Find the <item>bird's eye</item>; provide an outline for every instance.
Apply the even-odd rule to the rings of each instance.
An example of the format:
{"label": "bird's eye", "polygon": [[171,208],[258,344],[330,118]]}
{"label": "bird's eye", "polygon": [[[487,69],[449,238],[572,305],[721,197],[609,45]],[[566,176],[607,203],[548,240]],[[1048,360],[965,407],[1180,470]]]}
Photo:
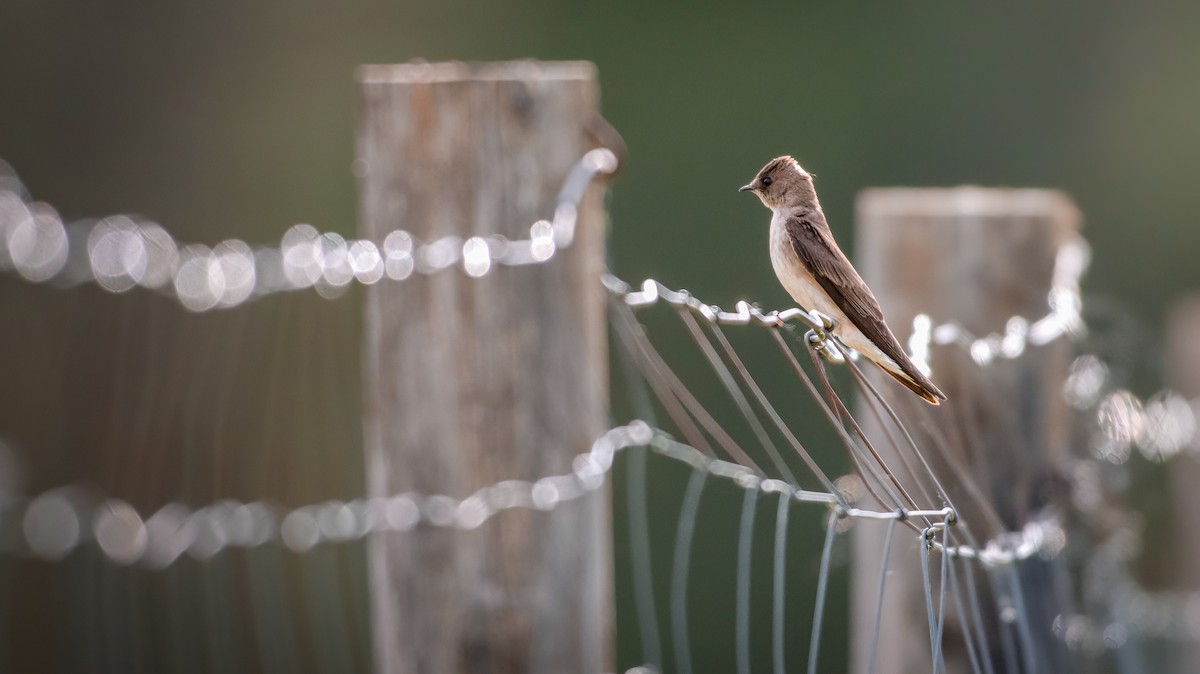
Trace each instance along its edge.
{"label": "bird's eye", "polygon": [[761,178],[761,183],[763,187],[768,187],[772,184],[773,180],[768,176]]}

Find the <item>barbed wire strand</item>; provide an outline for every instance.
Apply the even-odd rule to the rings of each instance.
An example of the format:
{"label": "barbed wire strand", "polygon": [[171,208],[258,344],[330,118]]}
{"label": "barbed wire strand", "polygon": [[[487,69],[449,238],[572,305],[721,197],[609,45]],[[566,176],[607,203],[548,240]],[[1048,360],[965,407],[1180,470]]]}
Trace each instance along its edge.
{"label": "barbed wire strand", "polygon": [[[780,480],[765,478],[742,465],[713,458],[654,429],[640,420],[612,428],[599,436],[588,452],[575,457],[573,473],[543,477],[535,481],[509,480],[484,487],[461,499],[442,494],[423,495],[410,492],[348,502],[332,501],[301,506],[277,515],[277,506],[261,501],[243,503],[228,498],[192,511],[179,503],[169,503],[144,521],[132,507],[119,499],[103,498],[90,508],[79,502],[93,500],[83,488],[72,486],[53,489],[26,500],[18,520],[23,523],[30,553],[54,562],[84,540],[94,540],[111,560],[122,566],[139,562],[153,569],[165,568],[186,551],[199,560],[210,559],[224,549],[256,547],[275,539],[294,551],[308,551],[320,543],[358,539],[372,533],[409,532],[417,525],[472,531],[501,512],[521,508],[547,511],[578,498],[602,485],[616,453],[641,444],[677,463],[701,468],[708,474],[728,480],[739,488],[781,494],[783,498],[832,508],[843,517],[905,521],[912,518],[952,517],[951,509],[878,511],[853,507],[837,509],[838,499],[831,494],[795,488]],[[986,567],[1007,565],[1039,551],[1037,536],[1028,533],[1019,553],[951,546],[947,553],[980,562]]]}
{"label": "barbed wire strand", "polygon": [[[1083,237],[1075,236],[1061,244],[1057,254],[1051,289],[1048,298],[1051,311],[1035,320],[1015,315],[1006,321],[1006,333],[977,337],[954,321],[936,324],[924,313],[914,318],[914,337],[909,340],[911,355],[928,357],[930,345],[955,345],[967,352],[978,365],[985,366],[999,359],[1016,359],[1030,345],[1043,345],[1061,337],[1081,334],[1084,329],[1080,310],[1079,281],[1090,260],[1090,250]],[[764,311],[752,303],[742,300],[736,302],[734,312],[727,311],[716,305],[703,302],[686,291],[677,291],[652,278],[645,279],[638,290],[610,273],[603,277],[604,285],[635,309],[651,307],[661,302],[687,306],[711,323],[723,325],[754,325],[768,328],[798,322],[819,333],[824,333],[829,326],[821,319],[799,308],[793,307],[782,310]],[[833,353],[829,355],[834,362],[840,362],[841,353]]]}
{"label": "barbed wire strand", "polygon": [[1056,254],[1050,291],[1047,300],[1051,311],[1033,321],[1023,316],[1014,316],[1005,321],[1005,334],[992,333],[982,337],[976,336],[956,322],[950,321],[935,325],[929,315],[919,314],[913,319],[913,332],[909,340],[909,352],[919,367],[927,367],[931,344],[955,344],[968,353],[977,365],[985,366],[998,359],[1013,359],[1019,357],[1029,345],[1037,346],[1047,344],[1061,337],[1082,334],[1085,330],[1081,311],[1080,280],[1090,261],[1090,248],[1082,236],[1074,235],[1061,244]]}
{"label": "barbed wire strand", "polygon": [[596,176],[611,174],[617,169],[617,156],[607,148],[588,150],[570,169],[557,196],[551,220],[541,219],[529,226],[529,239],[512,239],[496,233],[465,238],[453,234],[422,243],[405,229],[394,229],[379,242],[347,239],[334,232],[321,233],[309,224],[294,225],[285,232],[278,247],[253,246],[239,239],[228,239],[211,248],[202,244],[180,244],[159,224],[141,217],[122,214],[64,224],[52,205],[31,201],[19,178],[0,182],[0,271],[10,271],[30,282],[63,285],[94,283],[115,294],[139,287],[172,297],[189,310],[197,312],[238,306],[251,298],[314,287],[325,298],[339,297],[350,283],[373,284],[385,278],[401,282],[415,274],[433,274],[460,265],[468,276],[482,277],[499,266],[520,266],[545,263],[573,243],[581,201]]}

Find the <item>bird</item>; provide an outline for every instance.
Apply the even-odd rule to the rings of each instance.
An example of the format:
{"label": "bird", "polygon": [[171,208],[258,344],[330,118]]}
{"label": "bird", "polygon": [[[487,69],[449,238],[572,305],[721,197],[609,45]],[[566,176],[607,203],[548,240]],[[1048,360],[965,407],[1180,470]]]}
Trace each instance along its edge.
{"label": "bird", "polygon": [[879,303],[834,239],[817,197],[812,176],[791,156],[781,156],[767,163],[752,181],[738,189],[754,193],[773,213],[770,225],[770,261],[780,282],[795,301],[804,309],[826,315],[834,321],[833,333],[845,344],[871,361],[931,405],[938,405],[947,398],[907,355],[885,321]]}

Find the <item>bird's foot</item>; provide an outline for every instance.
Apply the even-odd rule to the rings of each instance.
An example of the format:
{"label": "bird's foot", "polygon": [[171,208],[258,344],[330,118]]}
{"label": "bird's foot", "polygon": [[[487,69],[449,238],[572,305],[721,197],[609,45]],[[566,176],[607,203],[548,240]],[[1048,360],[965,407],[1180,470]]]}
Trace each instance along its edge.
{"label": "bird's foot", "polygon": [[840,364],[845,361],[845,357],[835,340],[833,338],[832,334],[826,331],[819,331],[814,329],[807,332],[805,338],[813,350],[830,363]]}

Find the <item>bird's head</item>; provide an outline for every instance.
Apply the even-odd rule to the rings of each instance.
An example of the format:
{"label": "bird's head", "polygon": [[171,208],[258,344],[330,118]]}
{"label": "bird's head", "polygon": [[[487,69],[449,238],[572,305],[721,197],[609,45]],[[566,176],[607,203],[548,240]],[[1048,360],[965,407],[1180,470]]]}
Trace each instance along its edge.
{"label": "bird's head", "polygon": [[816,196],[812,176],[801,168],[792,156],[783,156],[774,159],[760,170],[753,181],[743,186],[738,191],[752,191],[768,208],[775,209],[797,206],[816,205]]}

